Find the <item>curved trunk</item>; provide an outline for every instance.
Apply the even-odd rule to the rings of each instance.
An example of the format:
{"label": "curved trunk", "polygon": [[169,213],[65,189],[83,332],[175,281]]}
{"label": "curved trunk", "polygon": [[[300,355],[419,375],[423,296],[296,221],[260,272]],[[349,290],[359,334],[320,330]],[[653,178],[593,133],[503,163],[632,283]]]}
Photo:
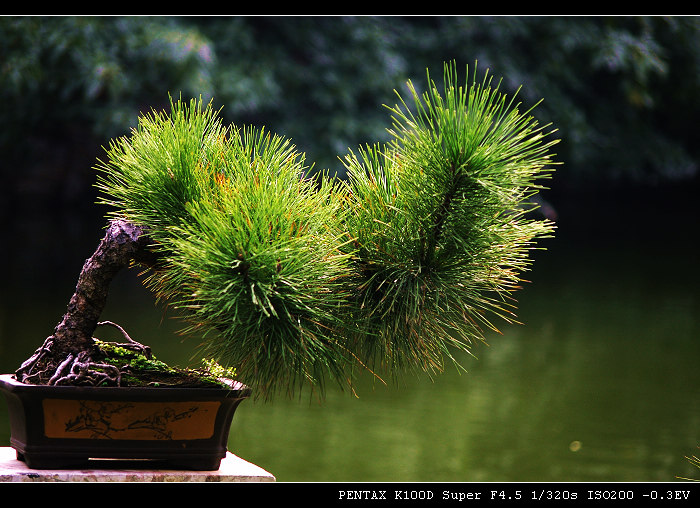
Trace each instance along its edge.
{"label": "curved trunk", "polygon": [[84,357],[92,351],[94,345],[92,336],[106,303],[110,284],[115,275],[122,269],[134,262],[150,264],[155,257],[147,248],[150,241],[142,228],[123,220],[112,220],[109,225],[104,236],[93,255],[85,261],[78,280],[75,291],[69,302],[66,312],[54,332],[34,354],[20,366],[16,373],[18,381],[40,384],[47,383],[58,375],[63,366],[70,362],[66,358],[75,358],[82,353]]}

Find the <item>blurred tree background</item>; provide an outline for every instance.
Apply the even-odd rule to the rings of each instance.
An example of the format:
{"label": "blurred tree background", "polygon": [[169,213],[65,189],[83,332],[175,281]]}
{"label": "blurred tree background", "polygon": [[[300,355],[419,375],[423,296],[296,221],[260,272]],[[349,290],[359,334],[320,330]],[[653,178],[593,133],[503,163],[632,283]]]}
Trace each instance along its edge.
{"label": "blurred tree background", "polygon": [[[337,157],[365,142],[387,139],[388,115],[382,104],[395,104],[394,89],[402,90],[407,79],[424,87],[426,67],[434,78],[441,76],[443,61],[453,60],[463,69],[477,61],[480,72],[488,68],[496,79],[503,77],[502,89],[510,95],[523,85],[519,97],[528,108],[544,97],[534,114],[542,124],[553,122],[562,140],[555,151],[565,164],[557,172],[546,198],[558,208],[574,194],[665,186],[688,187],[698,182],[697,118],[700,111],[700,23],[697,17],[313,17],[5,17],[0,18],[0,145],[1,161],[0,213],[7,226],[4,244],[40,246],[41,228],[66,230],[72,222],[61,217],[76,217],[79,225],[92,216],[101,228],[104,209],[95,205],[94,164],[111,138],[128,133],[141,111],[166,107],[169,95],[212,99],[228,123],[259,125],[290,138],[316,167],[342,171]],[[45,266],[50,255],[37,253]],[[89,245],[98,238],[90,233]]]}

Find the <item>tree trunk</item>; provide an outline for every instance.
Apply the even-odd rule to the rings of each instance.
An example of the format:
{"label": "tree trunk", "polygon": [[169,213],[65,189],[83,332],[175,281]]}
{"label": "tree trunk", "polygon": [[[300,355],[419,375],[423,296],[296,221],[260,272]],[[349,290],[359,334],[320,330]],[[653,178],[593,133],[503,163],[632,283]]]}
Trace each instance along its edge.
{"label": "tree trunk", "polygon": [[53,333],[33,355],[20,366],[16,373],[17,379],[22,382],[38,384],[53,384],[80,355],[81,366],[87,365],[90,354],[94,347],[93,334],[106,303],[110,284],[114,276],[122,269],[129,266],[133,262],[150,264],[154,258],[152,252],[148,250],[149,239],[142,228],[123,220],[113,220],[110,224],[103,239],[91,257],[85,261],[77,283],[76,289],[69,303],[65,314]]}

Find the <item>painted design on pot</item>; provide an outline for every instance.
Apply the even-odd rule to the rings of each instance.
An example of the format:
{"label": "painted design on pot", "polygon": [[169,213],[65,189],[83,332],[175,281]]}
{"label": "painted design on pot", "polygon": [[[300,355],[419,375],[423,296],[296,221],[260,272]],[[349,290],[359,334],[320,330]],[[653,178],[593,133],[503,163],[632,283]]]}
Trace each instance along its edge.
{"label": "painted design on pot", "polygon": [[115,402],[83,400],[45,399],[43,403],[44,413],[44,434],[50,438],[132,440],[175,440],[208,439],[213,435],[216,416],[220,403],[215,401],[189,402]]}

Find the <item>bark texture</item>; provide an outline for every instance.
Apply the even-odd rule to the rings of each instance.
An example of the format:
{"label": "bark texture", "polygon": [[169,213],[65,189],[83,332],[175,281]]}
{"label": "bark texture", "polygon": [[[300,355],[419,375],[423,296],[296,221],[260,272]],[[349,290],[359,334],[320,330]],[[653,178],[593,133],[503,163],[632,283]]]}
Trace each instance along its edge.
{"label": "bark texture", "polygon": [[142,228],[123,220],[113,220],[109,225],[104,236],[93,255],[85,261],[78,280],[75,291],[69,302],[66,312],[54,332],[34,354],[22,364],[16,372],[17,379],[22,382],[37,384],[58,384],[72,374],[74,378],[82,372],[86,372],[99,361],[91,359],[95,346],[92,335],[98,324],[100,316],[106,304],[110,284],[116,273],[134,263],[151,264],[154,258],[153,253],[148,249],[149,239]]}

